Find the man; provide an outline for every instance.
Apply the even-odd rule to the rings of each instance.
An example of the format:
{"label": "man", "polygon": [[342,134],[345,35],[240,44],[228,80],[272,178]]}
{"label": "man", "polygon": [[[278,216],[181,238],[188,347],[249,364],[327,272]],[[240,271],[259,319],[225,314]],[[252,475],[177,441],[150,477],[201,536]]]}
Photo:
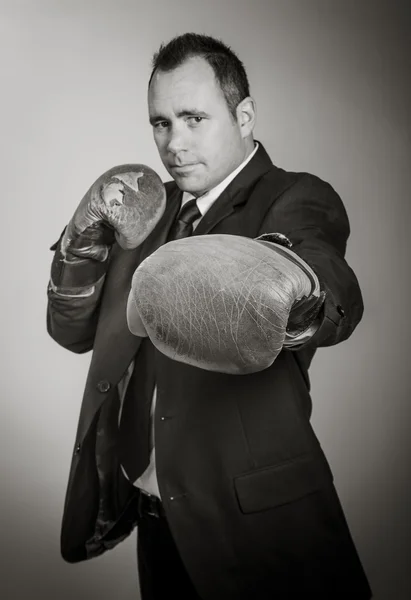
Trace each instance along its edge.
{"label": "man", "polygon": [[308,368],[317,347],[339,343],[349,337],[363,314],[362,300],[356,277],[344,259],[349,224],[343,204],[330,185],[307,173],[289,173],[274,166],[261,144],[253,140],[255,109],[243,64],[227,46],[210,37],[186,33],[162,47],[154,59],[148,94],[149,115],[160,157],[174,181],[166,184],[166,205],[156,174],[143,165],[127,165],[110,170],[92,185],[57,244],[49,290],[48,331],[57,342],[77,353],[93,349],[70,474],[62,527],[62,555],[71,563],[96,556],[120,542],[138,524],[138,560],[142,599],[169,597],[213,599],[371,598],[371,592],[351,538],[333,483],[331,471],[309,422],[311,411]]}

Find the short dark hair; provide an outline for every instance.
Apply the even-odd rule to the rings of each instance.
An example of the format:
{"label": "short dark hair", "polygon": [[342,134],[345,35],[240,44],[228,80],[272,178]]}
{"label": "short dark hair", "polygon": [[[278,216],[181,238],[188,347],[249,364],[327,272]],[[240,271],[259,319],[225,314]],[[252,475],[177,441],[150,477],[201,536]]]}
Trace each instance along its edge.
{"label": "short dark hair", "polygon": [[174,38],[165,45],[161,44],[159,50],[154,54],[152,62],[152,71],[149,82],[149,86],[156,70],[170,71],[178,67],[190,58],[198,56],[204,58],[211,66],[225,98],[230,112],[236,119],[236,108],[243,99],[250,95],[248,78],[243,64],[231,48],[222,42],[210,36],[193,33],[187,33]]}

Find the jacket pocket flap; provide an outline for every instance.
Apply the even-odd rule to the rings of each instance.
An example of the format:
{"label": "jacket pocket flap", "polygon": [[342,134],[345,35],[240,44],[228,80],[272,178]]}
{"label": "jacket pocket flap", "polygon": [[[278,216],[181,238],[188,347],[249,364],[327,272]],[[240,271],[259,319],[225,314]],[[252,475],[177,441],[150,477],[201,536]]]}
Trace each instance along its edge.
{"label": "jacket pocket flap", "polygon": [[332,475],[327,463],[324,459],[315,458],[311,455],[304,455],[272,467],[268,467],[239,476],[234,479],[234,483],[237,496],[242,512],[249,513],[264,510],[286,504],[299,499],[317,490],[332,481]]}

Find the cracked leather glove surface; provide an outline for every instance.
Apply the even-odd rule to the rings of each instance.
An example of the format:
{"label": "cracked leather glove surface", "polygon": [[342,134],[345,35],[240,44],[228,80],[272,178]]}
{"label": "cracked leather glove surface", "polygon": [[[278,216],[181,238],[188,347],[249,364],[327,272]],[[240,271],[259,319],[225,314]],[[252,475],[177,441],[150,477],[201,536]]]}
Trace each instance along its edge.
{"label": "cracked leather glove surface", "polygon": [[98,178],[84,196],[69,223],[62,238],[61,251],[64,258],[69,254],[80,259],[87,258],[103,261],[107,258],[108,250],[116,238],[122,249],[134,249],[145,240],[163,215],[166,203],[165,189],[160,178],[151,168],[141,164],[125,164],[110,169]]}
{"label": "cracked leather glove surface", "polygon": [[252,373],[266,368],[272,364],[283,346],[289,314],[295,302],[312,295],[312,281],[298,264],[287,257],[287,251],[275,252],[275,246],[240,236],[217,234],[190,237],[165,244],[143,261],[134,274],[127,309],[127,319],[130,330],[136,335],[149,336],[156,348],[172,359],[207,370],[235,374]]}

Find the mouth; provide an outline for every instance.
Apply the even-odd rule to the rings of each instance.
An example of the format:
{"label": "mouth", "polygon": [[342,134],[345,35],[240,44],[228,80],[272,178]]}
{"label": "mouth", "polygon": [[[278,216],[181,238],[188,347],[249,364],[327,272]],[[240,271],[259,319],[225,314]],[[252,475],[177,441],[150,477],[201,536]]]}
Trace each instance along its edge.
{"label": "mouth", "polygon": [[198,163],[186,163],[188,164],[180,165],[171,165],[171,170],[174,172],[178,174],[187,174],[192,172],[196,167]]}

